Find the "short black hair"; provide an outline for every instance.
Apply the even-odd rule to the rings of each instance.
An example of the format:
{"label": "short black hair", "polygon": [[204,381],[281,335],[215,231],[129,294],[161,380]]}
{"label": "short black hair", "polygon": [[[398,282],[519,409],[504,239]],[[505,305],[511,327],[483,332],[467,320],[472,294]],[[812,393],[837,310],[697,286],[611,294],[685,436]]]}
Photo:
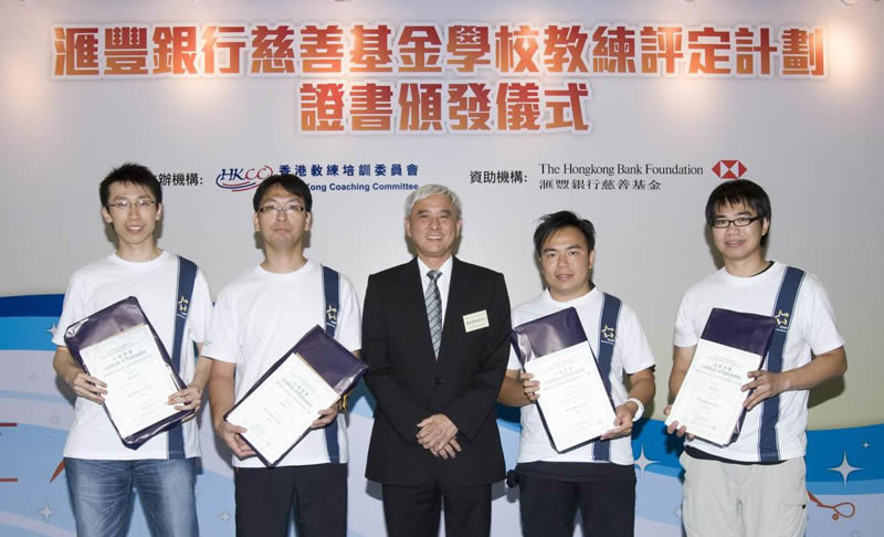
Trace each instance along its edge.
{"label": "short black hair", "polygon": [[136,163],[128,162],[114,169],[104,178],[100,184],[99,189],[100,202],[103,207],[107,207],[109,202],[109,192],[111,184],[119,182],[129,183],[142,186],[149,190],[157,203],[162,204],[162,189],[158,180],[151,170],[145,166]]}
{"label": "short black hair", "polygon": [[273,175],[263,180],[257,188],[253,197],[253,207],[256,213],[260,207],[266,192],[275,185],[279,185],[292,194],[301,198],[307,212],[312,212],[312,195],[308,186],[302,179],[294,175],[288,174],[283,175]]}
{"label": "short black hair", "polygon": [[589,220],[580,218],[574,213],[570,211],[560,211],[548,214],[541,217],[534,234],[534,240],[535,250],[538,256],[542,253],[541,251],[544,243],[551,235],[564,228],[569,227],[573,227],[582,232],[586,240],[587,248],[588,252],[594,251],[595,242],[595,230],[593,225]]}
{"label": "short black hair", "polygon": [[[742,204],[752,209],[756,215],[771,222],[772,214],[770,199],[762,187],[752,181],[744,179],[734,179],[722,183],[713,190],[708,199],[705,209],[706,224],[711,228],[717,212],[723,205]],[[761,245],[765,246],[769,234],[765,234],[761,240]]]}

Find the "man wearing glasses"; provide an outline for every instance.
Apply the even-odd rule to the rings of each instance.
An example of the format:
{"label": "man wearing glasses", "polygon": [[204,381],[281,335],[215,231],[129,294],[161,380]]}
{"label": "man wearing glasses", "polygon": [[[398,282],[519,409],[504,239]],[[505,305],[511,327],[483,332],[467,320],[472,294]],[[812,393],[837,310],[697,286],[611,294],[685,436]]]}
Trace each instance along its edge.
{"label": "man wearing glasses", "polygon": [[[706,218],[715,247],[725,261],[722,269],[693,286],[684,295],[677,315],[674,339],[674,362],[669,381],[671,401],[678,394],[712,307],[775,317],[778,323],[773,342],[761,370],[750,372],[742,389],[749,392],[744,405],[747,412],[737,439],[723,447],[688,436],[681,462],[685,470],[682,516],[687,536],[804,536],[806,521],[805,455],[808,390],[831,378],[842,376],[847,367],[843,338],[838,331],[828,295],[816,276],[763,257],[771,221],[770,198],[760,186],[746,179],[724,182],[711,193],[706,206]],[[682,437],[687,431],[674,421],[667,430]],[[671,405],[663,411],[668,415]]]}
{"label": "man wearing glasses", "polygon": [[[320,412],[312,428],[275,467],[267,468],[241,436],[245,429],[228,423],[223,417],[249,390],[304,334],[317,325],[328,327],[326,314],[332,307],[336,312],[335,339],[357,356],[361,345],[359,305],[351,281],[304,256],[305,241],[312,224],[312,197],[308,185],[293,175],[277,175],[264,179],[253,196],[253,225],[261,241],[264,260],[227,285],[218,296],[203,354],[214,360],[210,380],[210,398],[213,424],[217,434],[233,452],[236,511],[236,532],[238,536],[284,536],[288,534],[289,516],[293,512],[298,536],[345,537],[347,525],[347,440],[345,419],[336,406]],[[335,287],[338,306],[329,303],[328,286]]]}
{"label": "man wearing glasses", "polygon": [[[55,371],[76,393],[75,416],[64,449],[66,475],[79,537],[112,537],[125,535],[128,528],[133,487],[138,491],[151,532],[155,535],[194,537],[198,535],[194,495],[194,472],[199,443],[196,420],[190,420],[152,438],[137,449],[125,447],[101,405],[110,388],[100,379],[86,374],[64,344],[65,327],[129,296],[135,296],[166,348],[173,349],[173,341],[183,339],[178,358],[180,377],[188,384],[187,388],[170,395],[168,403],[179,410],[199,410],[211,363],[204,358],[194,361],[193,345],[203,342],[211,314],[211,301],[208,286],[201,272],[191,262],[156,247],[155,229],[163,214],[161,186],[149,169],[131,162],[115,169],[101,183],[99,188],[102,218],[113,230],[116,240],[116,251],[103,259],[80,269],[72,275],[53,342],[58,345],[54,360]],[[176,329],[176,317],[180,314],[178,285],[183,266],[188,266],[192,287],[185,322]]]}

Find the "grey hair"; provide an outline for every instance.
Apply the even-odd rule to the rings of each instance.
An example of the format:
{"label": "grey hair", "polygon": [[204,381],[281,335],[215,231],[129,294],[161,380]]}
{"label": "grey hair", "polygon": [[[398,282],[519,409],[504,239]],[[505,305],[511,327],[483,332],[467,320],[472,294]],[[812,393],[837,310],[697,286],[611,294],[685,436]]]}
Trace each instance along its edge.
{"label": "grey hair", "polygon": [[407,198],[405,204],[405,218],[409,217],[414,206],[418,202],[430,196],[439,194],[448,197],[452,204],[456,210],[458,219],[462,218],[462,206],[459,197],[451,190],[445,186],[437,184],[426,184],[411,193]]}

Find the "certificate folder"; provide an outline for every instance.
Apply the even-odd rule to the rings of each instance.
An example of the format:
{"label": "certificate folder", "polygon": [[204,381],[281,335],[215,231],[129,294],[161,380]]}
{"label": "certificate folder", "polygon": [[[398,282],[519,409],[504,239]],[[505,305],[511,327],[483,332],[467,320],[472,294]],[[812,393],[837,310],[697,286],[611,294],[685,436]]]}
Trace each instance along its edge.
{"label": "certificate folder", "polygon": [[86,373],[107,383],[108,393],[102,406],[126,448],[136,449],[155,435],[167,430],[194,414],[193,410],[179,411],[167,402],[169,396],[186,387],[172,365],[167,351],[135,298],[130,296],[73,324],[66,329],[64,339],[66,346]]}
{"label": "certificate folder", "polygon": [[745,412],[742,405],[750,392],[742,392],[740,387],[750,381],[748,373],[760,368],[770,345],[777,322],[773,317],[713,308],[708,318],[690,366],[678,395],[666,420],[667,426],[677,420],[680,426],[685,426],[687,432],[714,444],[724,446],[736,440]]}
{"label": "certificate folder", "polygon": [[554,449],[561,453],[590,442],[614,427],[615,412],[609,391],[601,376],[595,354],[590,346],[575,308],[571,307],[555,313],[514,327],[511,337],[512,344],[524,370],[535,374],[536,379],[540,381],[540,398],[537,403],[540,416]]}
{"label": "certificate folder", "polygon": [[241,435],[267,467],[273,467],[292,449],[309,430],[309,426],[318,416],[318,410],[330,407],[355,385],[366,371],[368,367],[317,325],[308,332],[265,373],[225,416],[226,421],[247,428]]}
{"label": "certificate folder", "polygon": [[738,312],[713,307],[708,319],[701,338],[710,341],[745,351],[763,357],[767,354],[776,324],[774,317]]}

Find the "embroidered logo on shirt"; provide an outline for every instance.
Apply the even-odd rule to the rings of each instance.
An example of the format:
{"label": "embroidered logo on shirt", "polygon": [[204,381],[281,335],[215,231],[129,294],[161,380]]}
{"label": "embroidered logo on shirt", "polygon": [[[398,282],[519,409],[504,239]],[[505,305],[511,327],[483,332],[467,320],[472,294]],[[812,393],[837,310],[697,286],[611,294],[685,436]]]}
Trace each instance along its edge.
{"label": "embroidered logo on shirt", "polygon": [[601,331],[601,335],[607,344],[608,343],[613,344],[615,339],[615,329],[605,324]]}
{"label": "embroidered logo on shirt", "polygon": [[178,315],[183,317],[187,315],[189,307],[189,301],[185,296],[180,296],[178,303]]}
{"label": "embroidered logo on shirt", "polygon": [[329,304],[326,313],[326,319],[328,324],[332,326],[336,326],[337,322],[337,314],[338,310],[333,305]]}
{"label": "embroidered logo on shirt", "polygon": [[775,319],[778,326],[788,327],[790,318],[790,312],[783,312],[782,310],[778,310],[778,312],[775,316]]}

